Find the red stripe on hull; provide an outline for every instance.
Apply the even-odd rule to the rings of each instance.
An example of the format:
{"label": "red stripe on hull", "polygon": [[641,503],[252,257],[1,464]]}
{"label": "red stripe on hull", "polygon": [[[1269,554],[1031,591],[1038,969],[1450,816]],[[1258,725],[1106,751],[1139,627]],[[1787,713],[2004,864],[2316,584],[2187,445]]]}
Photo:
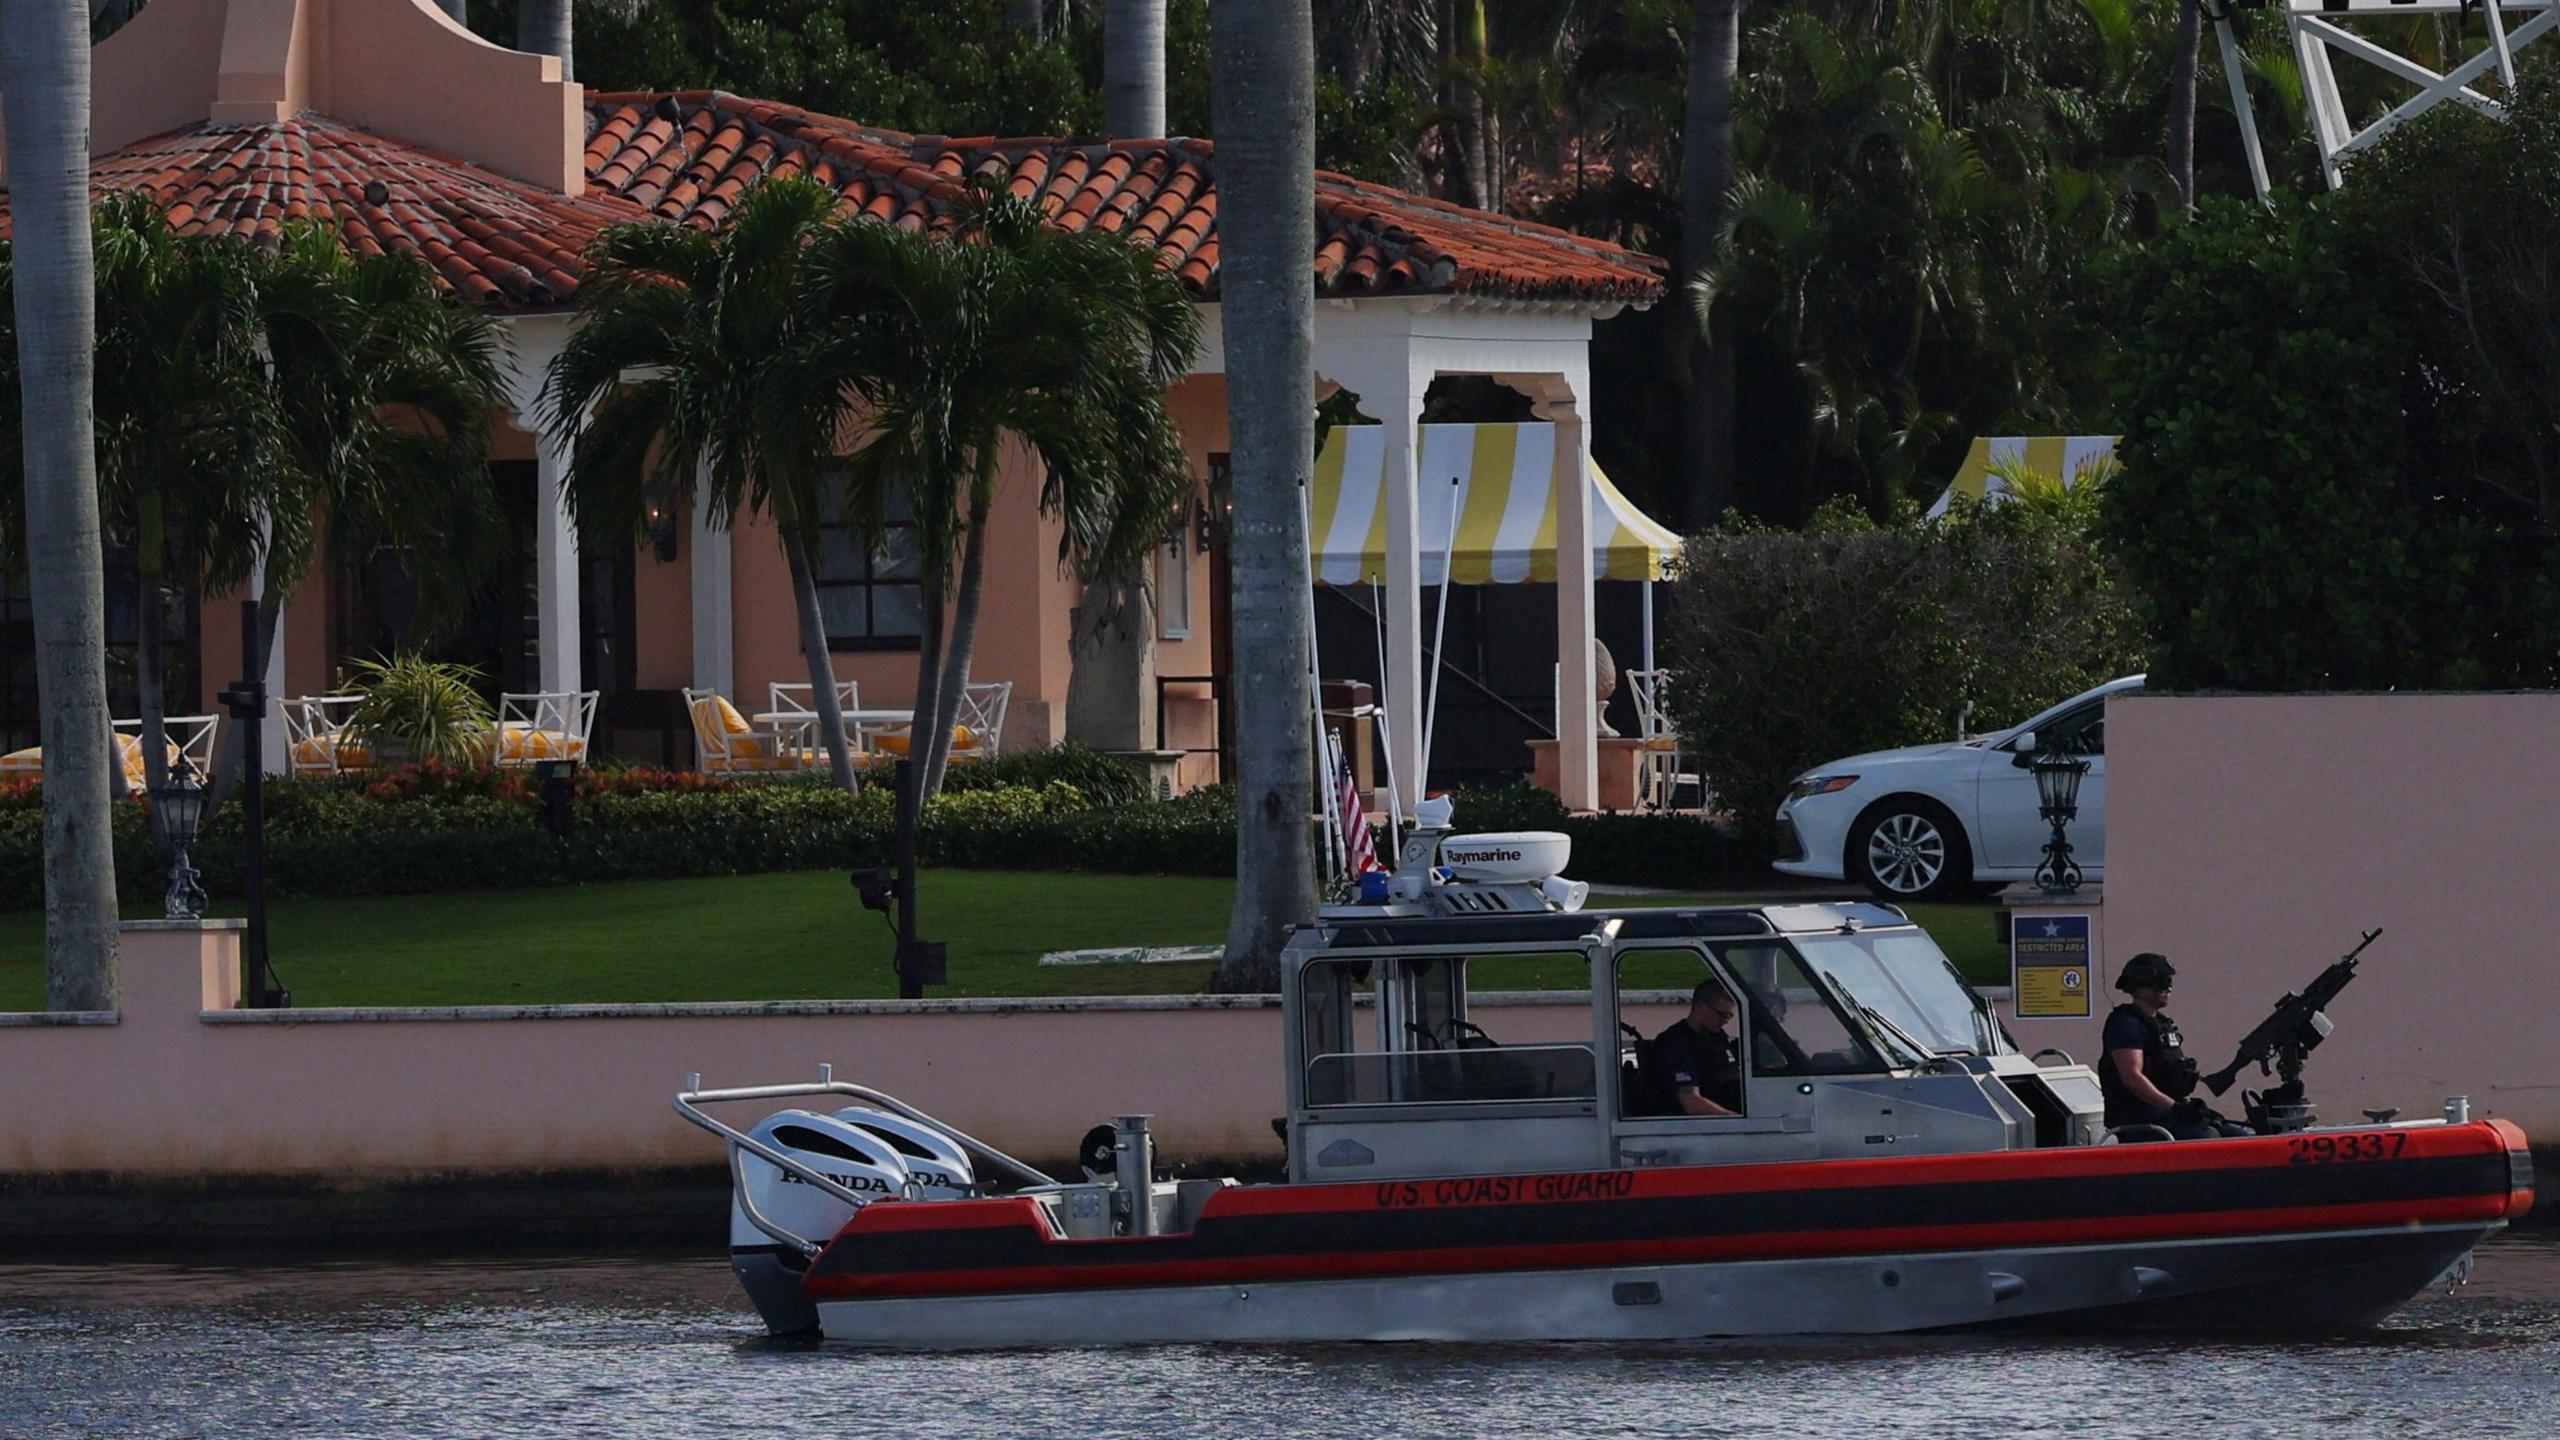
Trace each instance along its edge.
{"label": "red stripe on hull", "polygon": [[[823,1301],[1348,1279],[1730,1261],[1757,1261],[2080,1245],[2348,1230],[2390,1225],[2493,1223],[2506,1213],[2505,1195],[2434,1200],[2160,1216],[1778,1233],[1636,1242],[1613,1241],[1431,1250],[1222,1258],[1214,1261],[1165,1261],[868,1275],[812,1276],[806,1286],[812,1298]],[[1181,1238],[1151,1236],[1139,1245]]]}

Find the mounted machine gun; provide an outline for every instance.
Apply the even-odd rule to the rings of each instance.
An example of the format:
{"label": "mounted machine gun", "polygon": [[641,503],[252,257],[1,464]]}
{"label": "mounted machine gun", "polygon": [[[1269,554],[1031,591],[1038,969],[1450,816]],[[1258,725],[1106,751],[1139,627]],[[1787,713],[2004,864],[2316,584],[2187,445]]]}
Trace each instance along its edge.
{"label": "mounted machine gun", "polygon": [[2300,1077],[2304,1059],[2333,1029],[2323,1010],[2355,978],[2360,954],[2383,932],[2379,927],[2363,934],[2359,945],[2328,967],[2301,992],[2287,994],[2241,1042],[2231,1064],[2202,1078],[2216,1097],[2230,1089],[2240,1069],[2255,1063],[2263,1074],[2272,1072],[2280,1083],[2263,1093],[2242,1092],[2249,1125],[2263,1134],[2303,1129],[2313,1123],[2314,1108],[2307,1100]]}

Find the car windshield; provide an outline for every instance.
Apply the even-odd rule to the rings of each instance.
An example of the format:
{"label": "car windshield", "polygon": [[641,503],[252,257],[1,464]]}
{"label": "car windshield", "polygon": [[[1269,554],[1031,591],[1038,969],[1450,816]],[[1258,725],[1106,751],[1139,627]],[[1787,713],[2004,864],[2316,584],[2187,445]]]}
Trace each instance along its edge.
{"label": "car windshield", "polygon": [[1810,969],[1828,975],[1856,1005],[1877,1015],[1935,1054],[1968,1053],[1986,1055],[2005,1052],[2009,1047],[1975,995],[1932,940],[1917,929],[1795,937],[1796,944]]}

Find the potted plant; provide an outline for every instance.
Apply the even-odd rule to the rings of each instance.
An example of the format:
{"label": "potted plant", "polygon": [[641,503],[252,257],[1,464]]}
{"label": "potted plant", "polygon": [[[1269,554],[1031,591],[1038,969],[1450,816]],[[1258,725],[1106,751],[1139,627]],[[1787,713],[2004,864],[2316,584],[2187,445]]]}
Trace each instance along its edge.
{"label": "potted plant", "polygon": [[354,661],[355,687],[365,697],[348,721],[383,767],[431,761],[463,767],[485,760],[494,718],[490,703],[476,687],[482,676],[477,668],[456,663],[430,661],[411,651],[384,660]]}

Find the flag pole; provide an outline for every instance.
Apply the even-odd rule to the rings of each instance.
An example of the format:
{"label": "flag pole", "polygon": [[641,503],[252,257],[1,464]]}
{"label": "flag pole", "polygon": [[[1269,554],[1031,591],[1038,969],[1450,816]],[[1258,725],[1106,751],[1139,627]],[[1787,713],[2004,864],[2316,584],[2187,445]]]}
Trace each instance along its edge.
{"label": "flag pole", "polygon": [[1389,854],[1393,855],[1400,848],[1403,823],[1400,790],[1397,785],[1391,720],[1384,678],[1387,671],[1387,652],[1381,580],[1374,572],[1371,578],[1373,627],[1376,638],[1379,680],[1376,696],[1376,708],[1381,734],[1378,738],[1377,749],[1385,770],[1390,826]]}
{"label": "flag pole", "polygon": [[1417,795],[1427,788],[1436,723],[1437,700],[1442,670],[1445,665],[1444,642],[1461,497],[1461,477],[1453,475],[1450,506],[1432,651],[1433,662],[1423,725],[1423,742],[1420,762],[1421,773],[1417,778]]}

